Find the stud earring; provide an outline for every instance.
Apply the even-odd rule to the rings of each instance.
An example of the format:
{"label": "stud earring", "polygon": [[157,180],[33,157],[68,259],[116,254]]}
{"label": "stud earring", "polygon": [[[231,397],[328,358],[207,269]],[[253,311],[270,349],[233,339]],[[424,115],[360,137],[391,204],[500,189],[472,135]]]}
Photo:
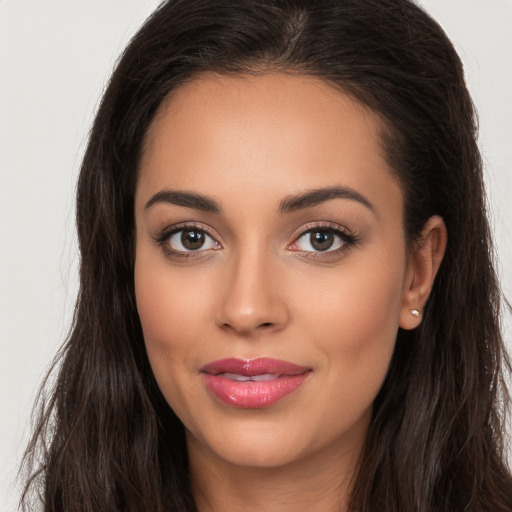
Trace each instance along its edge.
{"label": "stud earring", "polygon": [[410,311],[411,315],[415,317],[415,318],[419,317],[420,314],[418,310],[416,309],[411,309]]}

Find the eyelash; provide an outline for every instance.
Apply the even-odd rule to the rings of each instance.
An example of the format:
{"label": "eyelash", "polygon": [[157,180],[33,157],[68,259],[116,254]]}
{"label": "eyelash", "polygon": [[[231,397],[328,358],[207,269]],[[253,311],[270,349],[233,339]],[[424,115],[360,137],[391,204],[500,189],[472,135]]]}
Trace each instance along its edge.
{"label": "eyelash", "polygon": [[312,225],[307,226],[293,236],[292,246],[305,236],[312,233],[319,232],[334,234],[336,236],[340,239],[342,246],[333,250],[328,249],[324,251],[305,251],[298,249],[294,251],[300,253],[308,258],[318,259],[322,258],[324,259],[335,256],[347,251],[351,248],[355,246],[361,241],[360,236],[334,223],[328,222],[318,222]]}
{"label": "eyelash", "polygon": [[[192,251],[178,251],[170,248],[169,241],[172,236],[183,231],[196,231],[204,233],[218,244],[213,235],[206,225],[190,222],[189,223],[185,223],[166,228],[155,238],[155,242],[159,244],[166,255],[170,257],[178,259],[181,258],[185,259],[201,257],[201,252],[207,252],[204,250]],[[216,248],[211,250],[217,250]]]}
{"label": "eyelash", "polygon": [[[308,251],[297,249],[291,250],[306,256],[304,257],[318,259],[323,258],[325,259],[344,252],[356,245],[361,241],[359,236],[336,224],[328,222],[321,222],[306,227],[294,235],[292,245],[296,244],[300,240],[306,235],[315,232],[323,232],[333,234],[339,238],[341,242],[342,246],[334,250],[316,251]],[[218,249],[210,249],[183,251],[178,251],[170,248],[169,242],[170,238],[178,233],[185,231],[197,231],[205,234],[218,244],[217,240],[206,225],[191,222],[165,228],[159,235],[154,238],[155,242],[161,246],[165,254],[170,258],[185,259],[203,257],[205,252]]]}

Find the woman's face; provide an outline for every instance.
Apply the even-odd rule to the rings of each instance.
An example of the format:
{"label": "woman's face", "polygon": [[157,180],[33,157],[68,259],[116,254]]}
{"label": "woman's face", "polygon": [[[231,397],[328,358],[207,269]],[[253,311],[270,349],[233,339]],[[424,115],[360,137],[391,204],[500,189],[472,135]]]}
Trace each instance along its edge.
{"label": "woman's face", "polygon": [[137,303],[151,367],[163,395],[185,426],[189,451],[205,453],[237,465],[274,467],[317,454],[352,454],[360,449],[371,417],[372,404],[387,373],[399,324],[410,307],[406,304],[410,275],[402,222],[403,201],[400,189],[385,160],[379,136],[380,121],[370,110],[318,79],[275,73],[257,77],[203,76],[176,90],[161,108],[147,136],[136,194],[136,251],[135,280]]}

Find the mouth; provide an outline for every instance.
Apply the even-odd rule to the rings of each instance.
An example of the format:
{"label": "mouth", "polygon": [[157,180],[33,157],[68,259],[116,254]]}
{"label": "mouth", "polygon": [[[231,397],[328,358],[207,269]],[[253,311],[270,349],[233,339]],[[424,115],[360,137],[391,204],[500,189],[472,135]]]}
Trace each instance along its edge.
{"label": "mouth", "polygon": [[274,374],[264,374],[260,375],[248,376],[232,373],[222,373],[218,374],[228,379],[240,382],[249,382],[247,381],[260,382],[272,380],[283,376]]}
{"label": "mouth", "polygon": [[220,401],[234,407],[253,409],[271,406],[299,388],[312,372],[311,368],[297,365],[286,361],[268,358],[260,358],[247,360],[231,358],[214,361],[204,366],[201,370],[204,382],[208,390]]}

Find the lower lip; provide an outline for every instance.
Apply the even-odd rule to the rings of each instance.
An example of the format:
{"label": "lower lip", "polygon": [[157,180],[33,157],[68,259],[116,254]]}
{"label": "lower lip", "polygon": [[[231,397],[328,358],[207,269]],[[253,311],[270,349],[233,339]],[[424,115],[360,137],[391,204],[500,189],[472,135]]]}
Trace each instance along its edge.
{"label": "lower lip", "polygon": [[229,379],[221,375],[203,374],[204,381],[208,389],[219,399],[223,402],[234,407],[245,408],[262,408],[270,406],[297,390],[312,372],[308,371],[299,375],[288,376],[286,375],[267,381],[248,381],[242,382]]}

